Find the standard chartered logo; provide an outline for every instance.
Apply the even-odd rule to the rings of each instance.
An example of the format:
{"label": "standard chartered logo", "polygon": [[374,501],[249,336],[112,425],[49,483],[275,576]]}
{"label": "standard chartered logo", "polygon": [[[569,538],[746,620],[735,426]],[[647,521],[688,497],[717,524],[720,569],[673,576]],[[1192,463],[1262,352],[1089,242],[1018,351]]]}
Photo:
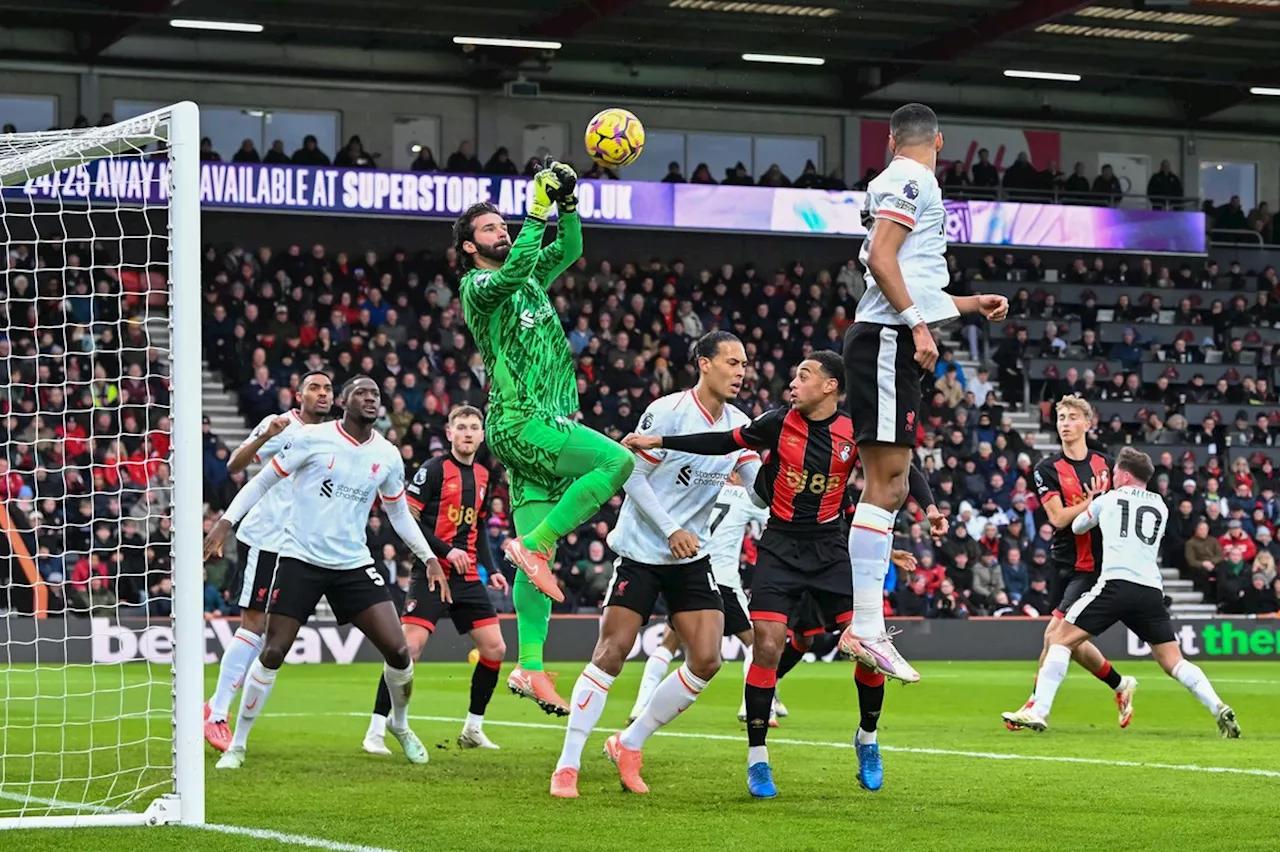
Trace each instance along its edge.
{"label": "standard chartered logo", "polygon": [[[1230,621],[1215,621],[1196,623],[1182,623],[1174,634],[1184,656],[1195,656],[1199,655],[1244,657],[1280,655],[1280,627],[1262,622],[1243,625]],[[1150,647],[1129,630],[1127,634],[1127,651],[1132,656],[1146,656],[1150,654]]]}

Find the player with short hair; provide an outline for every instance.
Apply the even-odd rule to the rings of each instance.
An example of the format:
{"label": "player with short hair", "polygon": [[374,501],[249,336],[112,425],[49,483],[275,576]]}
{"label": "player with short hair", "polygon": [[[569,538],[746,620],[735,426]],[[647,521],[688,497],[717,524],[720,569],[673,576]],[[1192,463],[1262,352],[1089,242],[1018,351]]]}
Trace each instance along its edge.
{"label": "player with short hair", "polygon": [[[445,428],[450,453],[430,459],[418,468],[406,491],[411,514],[419,521],[430,548],[445,568],[453,599],[447,604],[430,591],[426,571],[415,564],[401,620],[412,659],[417,660],[439,621],[448,614],[459,633],[469,633],[479,656],[472,676],[469,709],[457,742],[460,748],[498,749],[483,731],[484,714],[495,689],[506,650],[497,615],[478,570],[481,565],[488,571],[488,583],[500,592],[507,592],[507,581],[491,555],[487,531],[490,471],[475,460],[484,438],[483,412],[468,404],[452,408]],[[361,748],[370,754],[389,755],[384,739],[392,704],[386,680],[380,677],[373,713]]]}
{"label": "player with short hair", "polygon": [[[496,207],[486,201],[472,206],[454,223],[454,244],[467,271],[458,285],[465,319],[491,379],[487,436],[490,451],[508,470],[515,535],[504,546],[504,553],[520,570],[512,589],[519,635],[519,662],[506,681],[513,693],[534,700],[546,712],[565,716],[569,709],[542,667],[552,601],[564,598],[550,567],[558,540],[592,517],[626,482],[635,463],[630,453],[611,440],[576,421],[580,413],[575,366],[564,329],[546,289],[582,254],[582,237],[573,169],[549,160],[532,180],[528,215],[514,244]],[[543,236],[553,203],[560,210],[556,241],[543,249]]]}
{"label": "player with short hair", "polygon": [[703,428],[728,437],[750,424],[747,416],[728,403],[738,395],[745,372],[745,351],[739,339],[726,331],[712,331],[700,338],[694,350],[700,380],[692,390],[667,395],[654,401],[642,415],[638,429],[656,443],[637,449],[639,460],[625,486],[627,496],[608,544],[619,557],[605,597],[598,642],[575,686],[563,748],[550,783],[552,797],[578,798],[577,782],[583,747],[602,714],[609,690],[661,594],[670,613],[669,620],[686,642],[687,661],[661,682],[636,720],[606,740],[605,752],[616,765],[624,788],[637,794],[649,791],[640,775],[642,749],[649,736],[690,707],[720,668],[725,606],[712,571],[711,558],[701,548],[716,500],[731,473],[738,471],[745,483],[754,483],[760,467],[759,454],[729,439],[727,448],[713,457],[657,448],[662,436]]}
{"label": "player with short hair", "polygon": [[894,647],[883,618],[883,582],[888,568],[894,524],[908,494],[912,455],[921,400],[921,372],[932,374],[939,354],[931,329],[964,314],[978,313],[997,322],[1007,315],[1008,300],[999,295],[951,296],[944,290],[951,282],[946,260],[946,212],[935,173],[943,140],[934,111],[921,103],[902,106],[891,116],[889,146],[895,158],[869,185],[863,219],[869,230],[858,256],[867,269],[867,289],[844,340],[843,355],[848,387],[847,399],[867,483],[857,506],[848,541],[854,584],[854,616],[842,639],[842,648],[875,671],[905,682],[919,681],[919,674]]}
{"label": "player with short hair", "polygon": [[[1056,425],[1062,451],[1040,462],[1033,471],[1033,479],[1048,521],[1055,528],[1049,582],[1049,600],[1054,609],[1045,631],[1038,669],[1043,665],[1053,635],[1067,610],[1095,585],[1102,560],[1103,542],[1099,532],[1076,533],[1072,528],[1073,521],[1087,510],[1091,497],[1109,490],[1112,461],[1106,454],[1088,448],[1086,436],[1093,419],[1093,410],[1089,402],[1076,394],[1067,394],[1057,402]],[[1121,728],[1128,727],[1132,718],[1136,678],[1121,676],[1094,643],[1084,640],[1074,648],[1073,659],[1113,690]],[[1023,708],[1028,709],[1034,701],[1034,689]],[[1005,722],[1009,730],[1017,730],[1016,724]]]}
{"label": "player with short hair", "polygon": [[1097,583],[1069,607],[1064,618],[1056,622],[1050,639],[1051,645],[1040,670],[1033,703],[1002,717],[1013,724],[1039,731],[1046,730],[1054,697],[1067,673],[1069,660],[1081,645],[1119,621],[1150,646],[1152,657],[1168,675],[1186,687],[1214,716],[1221,737],[1238,739],[1240,731],[1233,709],[1222,701],[1201,669],[1182,656],[1164,594],[1160,560],[1160,542],[1167,526],[1168,509],[1162,497],[1146,488],[1155,469],[1149,456],[1131,447],[1123,447],[1114,463],[1113,490],[1094,495],[1072,522],[1072,531],[1080,535],[1098,527],[1102,540],[1101,568]]}
{"label": "player with short hair", "polygon": [[[242,685],[245,672],[262,647],[268,597],[272,589],[279,552],[283,544],[285,522],[289,514],[290,489],[280,488],[269,492],[238,525],[236,535],[242,578],[238,603],[242,618],[230,645],[223,653],[215,692],[205,704],[205,740],[221,753],[229,747],[232,737],[227,721],[230,705]],[[303,426],[321,423],[328,418],[333,399],[332,378],[323,371],[313,370],[302,375],[296,391],[299,407],[284,414],[266,416],[231,455],[227,463],[228,471],[235,474],[253,462],[267,463]]]}
{"label": "player with short hair", "polygon": [[293,487],[291,509],[268,607],[267,633],[261,653],[248,670],[232,743],[217,764],[218,769],[238,769],[243,765],[248,736],[274,686],[280,668],[302,625],[314,612],[321,597],[326,597],[339,624],[351,623],[371,641],[385,659],[384,675],[391,693],[392,713],[388,727],[411,763],[427,763],[427,750],[406,723],[414,666],[385,577],[374,567],[364,533],[374,501],[380,498],[393,529],[427,567],[429,585],[449,602],[450,587],[441,567],[406,506],[404,465],[397,448],[372,428],[379,415],[381,398],[377,383],[362,374],[349,380],[341,390],[343,419],[302,428],[240,492],[204,540],[204,559],[219,555],[232,528],[274,487],[288,479]]}

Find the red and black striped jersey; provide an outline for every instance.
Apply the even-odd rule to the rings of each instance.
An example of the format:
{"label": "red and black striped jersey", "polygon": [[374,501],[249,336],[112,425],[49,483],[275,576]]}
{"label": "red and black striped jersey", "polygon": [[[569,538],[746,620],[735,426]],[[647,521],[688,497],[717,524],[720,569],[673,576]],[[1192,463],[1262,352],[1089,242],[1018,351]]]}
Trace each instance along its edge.
{"label": "red and black striped jersey", "polygon": [[[1046,459],[1036,466],[1033,473],[1036,488],[1042,503],[1053,496],[1059,496],[1065,508],[1084,502],[1089,484],[1094,477],[1100,477],[1104,491],[1110,489],[1112,459],[1105,454],[1089,449],[1083,460],[1071,460],[1061,453]],[[1101,534],[1096,528],[1078,536],[1068,525],[1062,529],[1055,530],[1052,551],[1052,564],[1060,571],[1092,572],[1100,569],[1102,556]]]}
{"label": "red and black striped jersey", "polygon": [[755,490],[770,510],[769,529],[794,533],[825,531],[841,519],[845,492],[858,456],[850,416],[839,411],[824,420],[810,420],[792,407],[768,412],[732,433],[737,445],[767,452],[763,467],[756,479]]}
{"label": "red and black striped jersey", "polygon": [[489,571],[498,570],[491,557],[486,528],[488,515],[486,500],[489,491],[490,471],[482,465],[462,463],[449,454],[431,458],[419,468],[407,488],[409,505],[419,511],[419,521],[433,552],[440,560],[446,574],[452,574],[452,567],[444,558],[454,548],[466,551],[471,558],[473,566],[464,579],[479,580],[475,566],[482,563]]}

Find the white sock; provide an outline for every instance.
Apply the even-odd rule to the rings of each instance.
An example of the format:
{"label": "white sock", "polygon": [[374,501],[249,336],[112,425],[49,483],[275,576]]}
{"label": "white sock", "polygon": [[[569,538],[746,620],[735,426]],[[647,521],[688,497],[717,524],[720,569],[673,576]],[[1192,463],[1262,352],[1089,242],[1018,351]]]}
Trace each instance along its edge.
{"label": "white sock", "polygon": [[224,652],[221,660],[217,686],[213,696],[209,699],[210,721],[225,721],[231,704],[237,692],[241,687],[245,673],[252,661],[260,654],[263,643],[262,636],[241,628],[235,632],[232,643]]}
{"label": "white sock", "polygon": [[588,664],[576,682],[570,700],[570,713],[563,746],[557,765],[557,771],[564,768],[579,769],[582,752],[586,742],[601,716],[607,699],[608,692],[615,679],[593,664]]}
{"label": "white sock", "polygon": [[375,713],[371,715],[369,726],[366,734],[366,738],[372,737],[383,738],[385,737],[387,725],[387,717]]}
{"label": "white sock", "polygon": [[478,715],[468,712],[464,724],[464,730],[473,730],[477,731],[482,730],[484,715]]}
{"label": "white sock", "polygon": [[661,682],[643,712],[621,735],[620,740],[623,746],[630,749],[640,749],[654,732],[669,723],[695,702],[708,682],[693,675],[685,663]]}
{"label": "white sock", "polygon": [[747,763],[748,767],[752,766],[758,763],[768,763],[768,753],[767,746],[749,746],[748,752]]}
{"label": "white sock", "polygon": [[259,660],[255,659],[250,666],[244,680],[243,697],[240,705],[231,748],[244,750],[251,730],[273,688],[279,670],[266,669]]}
{"label": "white sock", "polygon": [[863,501],[857,505],[851,525],[848,547],[852,566],[854,597],[853,627],[855,635],[866,640],[885,633],[883,610],[884,581],[891,551],[894,513]]}
{"label": "white sock", "polygon": [[388,721],[388,727],[394,731],[402,731],[407,729],[407,714],[409,699],[412,689],[414,667],[411,661],[409,666],[403,670],[395,668],[389,664],[384,664],[384,679],[387,685],[391,700],[392,708]]}
{"label": "white sock", "polygon": [[673,658],[673,653],[661,645],[646,662],[636,700],[630,715],[638,717],[649,702],[652,695],[667,673],[668,668]]}
{"label": "white sock", "polygon": [[1068,671],[1071,658],[1071,649],[1062,645],[1052,645],[1046,653],[1044,663],[1039,672],[1034,695],[1032,699],[1036,713],[1042,718],[1048,718],[1057,692]]}
{"label": "white sock", "polygon": [[857,744],[872,744],[877,742],[877,733],[879,732],[873,731],[869,732],[864,730],[859,727],[856,732],[855,739]]}
{"label": "white sock", "polygon": [[1184,659],[1175,665],[1171,673],[1174,678],[1185,687],[1212,713],[1216,715],[1219,707],[1222,703],[1211,683],[1199,667]]}

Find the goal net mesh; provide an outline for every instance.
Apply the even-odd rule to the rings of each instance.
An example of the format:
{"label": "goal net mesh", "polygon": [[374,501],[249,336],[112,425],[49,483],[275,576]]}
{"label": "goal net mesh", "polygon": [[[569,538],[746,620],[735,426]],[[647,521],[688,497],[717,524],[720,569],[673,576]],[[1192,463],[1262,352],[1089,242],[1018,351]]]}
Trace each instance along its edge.
{"label": "goal net mesh", "polygon": [[166,118],[157,114],[106,127],[0,136],[0,210],[6,254],[0,303],[0,582],[0,819],[138,812],[174,786],[172,631],[172,507],[170,388],[168,149]]}

